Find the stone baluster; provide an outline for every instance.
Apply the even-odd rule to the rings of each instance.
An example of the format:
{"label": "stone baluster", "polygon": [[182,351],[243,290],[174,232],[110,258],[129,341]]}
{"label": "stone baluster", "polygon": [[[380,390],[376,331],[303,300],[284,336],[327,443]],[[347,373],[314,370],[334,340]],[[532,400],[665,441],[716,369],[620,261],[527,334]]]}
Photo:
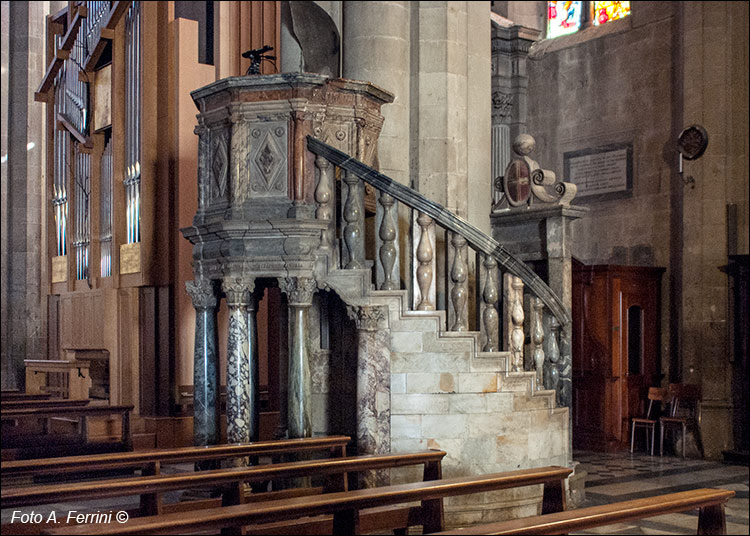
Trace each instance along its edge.
{"label": "stone baluster", "polygon": [[523,324],[524,320],[523,297],[523,283],[520,278],[511,274],[505,274],[504,279],[504,319],[506,338],[506,348],[511,354],[511,371],[515,372],[519,372],[523,371],[523,356],[524,338]]}
{"label": "stone baluster", "polygon": [[377,209],[377,220],[379,224],[378,238],[380,263],[377,267],[377,282],[380,290],[396,290],[400,289],[399,278],[399,272],[398,227],[395,221],[398,213],[397,206],[393,197],[385,192],[381,192]]}
{"label": "stone baluster", "polygon": [[288,358],[288,438],[312,437],[312,419],[311,400],[312,386],[308,340],[308,314],[316,287],[315,279],[308,277],[290,277],[282,281],[282,287],[287,294],[289,310],[289,338],[290,342]]}
{"label": "stone baluster", "polygon": [[497,303],[499,298],[496,278],[497,274],[497,261],[490,255],[484,255],[483,265],[485,274],[482,292],[482,312],[481,316],[482,322],[481,328],[482,338],[484,341],[482,351],[487,352],[499,351],[499,321],[497,309]]}
{"label": "stone baluster", "polygon": [[543,373],[545,356],[544,349],[543,309],[544,307],[543,301],[535,296],[532,300],[531,340],[532,348],[532,353],[536,374],[536,388],[539,390],[544,389],[544,384]]}
{"label": "stone baluster", "polygon": [[434,238],[434,230],[432,218],[423,213],[419,213],[417,219],[419,239],[416,255],[417,264],[415,276],[417,289],[419,293],[418,297],[415,292],[415,302],[417,310],[435,310],[435,288],[433,277],[435,272],[434,267],[435,263],[433,242]]}
{"label": "stone baluster", "polygon": [[218,340],[217,327],[217,299],[213,283],[205,278],[186,282],[186,291],[190,295],[196,314],[194,356],[194,445],[199,446],[219,444],[221,439],[220,428],[220,397]]}
{"label": "stone baluster", "polygon": [[351,172],[345,172],[344,178],[344,182],[347,186],[347,196],[343,211],[343,216],[346,223],[343,233],[346,250],[346,269],[356,269],[363,268],[365,260],[364,239],[364,191],[360,184],[359,178]]}
{"label": "stone baluster", "polygon": [[467,242],[464,237],[456,233],[450,233],[451,235],[449,254],[452,258],[449,283],[450,287],[449,292],[451,300],[450,300],[448,313],[450,329],[452,331],[466,331],[468,328],[468,269],[466,259]]}
{"label": "stone baluster", "polygon": [[324,252],[333,255],[334,225],[332,221],[333,213],[332,203],[333,193],[333,167],[327,159],[318,155],[315,160],[315,164],[318,170],[318,183],[315,192],[315,200],[317,204],[316,219],[328,222],[328,227],[321,232],[320,249]]}
{"label": "stone baluster", "polygon": [[[227,420],[227,443],[249,442],[253,439],[253,433],[257,434],[257,419],[254,423],[251,411],[257,411],[257,406],[251,409],[252,394],[251,383],[251,359],[248,326],[248,316],[254,285],[254,281],[238,278],[226,278],[223,283],[223,287],[229,312],[229,324],[227,350],[226,406]],[[244,460],[238,459],[236,464],[244,464]]]}
{"label": "stone baluster", "polygon": [[555,317],[550,315],[549,320],[549,331],[546,357],[547,361],[544,368],[544,382],[546,389],[551,389],[558,392],[560,376],[559,366],[560,358],[560,353],[558,341],[559,322]]}
{"label": "stone baluster", "polygon": [[[391,452],[391,442],[390,417],[391,412],[390,371],[390,331],[382,326],[387,317],[387,308],[382,306],[348,307],[348,316],[355,321],[358,332],[357,385],[356,401],[357,407],[357,454],[383,454]],[[361,475],[361,483],[365,487],[390,485],[390,476],[388,470],[369,471]]]}

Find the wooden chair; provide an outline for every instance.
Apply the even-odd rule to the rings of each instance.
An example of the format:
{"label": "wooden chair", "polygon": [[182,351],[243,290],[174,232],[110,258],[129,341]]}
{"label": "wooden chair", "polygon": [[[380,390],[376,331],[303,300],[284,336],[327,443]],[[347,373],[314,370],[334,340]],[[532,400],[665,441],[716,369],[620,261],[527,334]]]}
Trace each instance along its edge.
{"label": "wooden chair", "polygon": [[660,418],[660,455],[663,455],[663,445],[665,428],[672,427],[681,427],[682,435],[682,457],[685,458],[686,430],[691,429],[702,458],[704,454],[699,425],[700,419],[701,386],[697,385],[677,384],[669,384],[669,392],[673,399],[671,415]]}
{"label": "wooden chair", "polygon": [[633,453],[636,428],[641,427],[646,429],[646,439],[648,444],[650,433],[650,443],[651,447],[650,452],[651,456],[654,456],[655,430],[658,415],[655,407],[656,403],[661,403],[660,411],[663,411],[666,405],[671,401],[667,389],[655,387],[650,387],[648,393],[648,408],[644,417],[635,417],[631,419],[631,439],[630,452]]}

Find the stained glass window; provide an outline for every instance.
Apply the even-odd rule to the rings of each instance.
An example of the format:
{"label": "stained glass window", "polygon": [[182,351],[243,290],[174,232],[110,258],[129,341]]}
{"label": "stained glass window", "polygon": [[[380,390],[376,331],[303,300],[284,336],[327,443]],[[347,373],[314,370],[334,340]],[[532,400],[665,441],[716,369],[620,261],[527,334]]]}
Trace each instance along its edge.
{"label": "stained glass window", "polygon": [[[548,1],[548,19],[547,38],[552,38],[576,32],[580,28],[582,21],[582,1]],[[600,4],[606,2],[596,2]]]}
{"label": "stained glass window", "polygon": [[631,10],[630,6],[631,2],[627,1],[593,1],[593,15],[592,19],[593,25],[599,25],[619,19],[620,19],[629,15]]}
{"label": "stained glass window", "polygon": [[552,38],[574,33],[583,28],[591,25],[598,26],[630,15],[631,9],[631,1],[593,1],[589,2],[577,1],[548,1],[548,17],[547,38]]}

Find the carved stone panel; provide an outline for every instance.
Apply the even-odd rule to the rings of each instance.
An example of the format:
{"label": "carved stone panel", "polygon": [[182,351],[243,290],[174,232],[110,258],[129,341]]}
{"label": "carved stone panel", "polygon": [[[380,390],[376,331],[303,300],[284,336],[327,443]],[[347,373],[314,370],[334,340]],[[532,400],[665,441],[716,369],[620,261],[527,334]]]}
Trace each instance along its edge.
{"label": "carved stone panel", "polygon": [[287,167],[288,145],[288,122],[279,121],[264,123],[250,123],[250,146],[247,156],[247,167],[249,174],[250,198],[287,196],[288,190],[288,174]]}
{"label": "carved stone panel", "polygon": [[210,170],[210,199],[212,201],[218,198],[225,198],[227,183],[229,158],[227,151],[228,147],[226,130],[222,130],[212,131]]}

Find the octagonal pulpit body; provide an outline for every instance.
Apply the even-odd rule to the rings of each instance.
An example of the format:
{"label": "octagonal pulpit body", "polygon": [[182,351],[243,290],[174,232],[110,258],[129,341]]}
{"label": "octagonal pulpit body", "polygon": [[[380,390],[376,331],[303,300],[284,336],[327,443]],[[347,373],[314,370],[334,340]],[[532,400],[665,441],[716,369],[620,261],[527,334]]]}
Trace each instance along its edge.
{"label": "octagonal pulpit body", "polygon": [[331,78],[311,73],[287,73],[283,74],[241,76],[222,79],[190,93],[200,111],[195,131],[199,138],[198,175],[198,209],[191,227],[182,229],[183,235],[194,244],[194,269],[210,279],[222,279],[229,275],[259,277],[282,277],[290,275],[311,275],[322,232],[331,222],[316,218],[316,172],[315,155],[306,150],[306,136],[312,135],[372,165],[376,157],[377,143],[383,120],[380,110],[382,104],[392,102],[391,94],[367,82]]}

